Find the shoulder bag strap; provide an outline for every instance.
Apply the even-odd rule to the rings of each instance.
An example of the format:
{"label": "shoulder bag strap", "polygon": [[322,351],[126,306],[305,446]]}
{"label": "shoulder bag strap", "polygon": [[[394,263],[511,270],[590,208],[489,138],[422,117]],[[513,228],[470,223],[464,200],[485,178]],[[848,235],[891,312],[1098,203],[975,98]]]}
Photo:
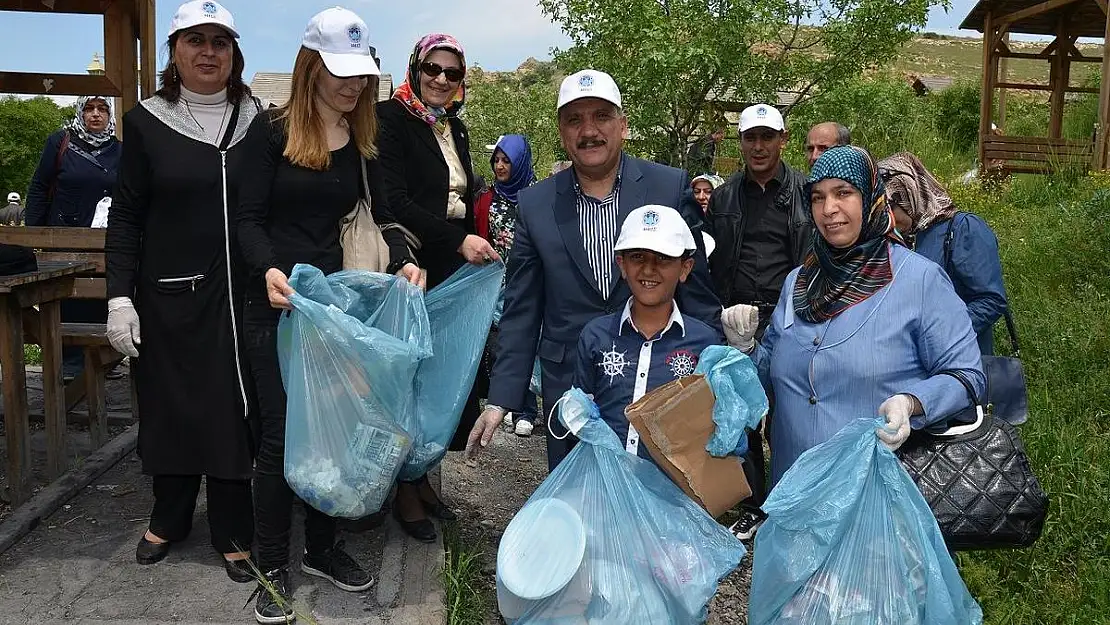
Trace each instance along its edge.
{"label": "shoulder bag strap", "polygon": [[366,206],[369,208],[371,205],[371,195],[368,180],[368,172],[366,164],[366,159],[361,152],[358,152],[358,156],[360,164],[361,179],[362,189]]}
{"label": "shoulder bag strap", "polygon": [[64,157],[70,142],[70,135],[69,130],[63,130],[63,135],[59,143],[59,147],[55,157],[55,168],[53,177],[47,191],[47,196],[48,200],[52,201],[56,193],[57,183]]}
{"label": "shoulder bag strap", "polygon": [[226,151],[234,135],[237,126],[240,113],[240,105],[238,102],[233,108],[231,112],[229,121],[218,147],[221,152]]}

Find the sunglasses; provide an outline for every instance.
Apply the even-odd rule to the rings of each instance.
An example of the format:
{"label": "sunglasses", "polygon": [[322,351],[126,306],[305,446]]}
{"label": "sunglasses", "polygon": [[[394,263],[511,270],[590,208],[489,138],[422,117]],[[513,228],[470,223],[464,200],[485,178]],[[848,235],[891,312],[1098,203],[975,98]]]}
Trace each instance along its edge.
{"label": "sunglasses", "polygon": [[465,70],[458,68],[444,68],[438,64],[431,62],[423,62],[420,66],[421,72],[431,78],[435,78],[444,73],[447,80],[454,83],[462,81],[465,75]]}

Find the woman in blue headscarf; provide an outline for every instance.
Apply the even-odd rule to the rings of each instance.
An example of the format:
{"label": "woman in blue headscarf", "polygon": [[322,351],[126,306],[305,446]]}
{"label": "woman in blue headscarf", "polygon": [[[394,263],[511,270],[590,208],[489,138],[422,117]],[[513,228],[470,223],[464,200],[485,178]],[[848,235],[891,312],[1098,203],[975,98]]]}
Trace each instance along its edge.
{"label": "woman in blue headscarf", "polygon": [[[518,194],[535,181],[531,149],[526,138],[518,134],[500,136],[495,146],[490,162],[495,178],[493,186],[478,197],[475,204],[475,224],[478,235],[486,239],[506,262],[512,246],[518,211]],[[520,436],[531,436],[538,416],[535,395],[525,398],[526,411],[512,414],[514,432]],[[493,332],[489,344],[495,344],[497,334]],[[492,367],[491,349],[487,353],[487,360]]]}
{"label": "woman in blue headscarf", "polygon": [[759,311],[743,304],[725,310],[721,319],[730,344],[749,354],[757,365],[765,388],[774,394],[776,406],[770,432],[772,483],[776,483],[804,451],[828,440],[850,421],[865,416],[882,416],[888,424],[876,433],[892,450],[903,444],[911,431],[944,421],[970,403],[960,377],[980,396],[985,385],[978,346],[966,308],[940,266],[910,251],[896,232],[877,165],[869,153],[853,145],[829,149],[815,163],[804,194],[815,227],[814,248],[802,265],[790,273],[761,343],[754,340]]}

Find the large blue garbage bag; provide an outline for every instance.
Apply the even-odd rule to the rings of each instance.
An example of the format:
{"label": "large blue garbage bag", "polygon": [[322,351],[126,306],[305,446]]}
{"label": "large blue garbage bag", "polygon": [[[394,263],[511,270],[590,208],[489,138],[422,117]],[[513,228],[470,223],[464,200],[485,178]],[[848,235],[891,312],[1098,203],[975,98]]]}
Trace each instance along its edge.
{"label": "large blue garbage bag", "polygon": [[563,623],[653,625],[683,625],[703,623],[707,616],[707,605],[716,591],[719,580],[735,569],[746,552],[742,543],[707,514],[652,463],[627,453],[615,433],[600,418],[596,406],[580,389],[571,388],[559,403],[560,420],[582,440],[536,491],[506,529],[499,546],[497,560],[498,606],[506,622],[524,625]]}
{"label": "large blue garbage bag", "polygon": [[405,479],[415,479],[423,475],[442,459],[459,423],[463,408],[472,388],[490,327],[504,272],[502,262],[482,266],[464,265],[445,281],[427,293],[425,303],[431,331],[432,355],[421,361],[415,378],[415,409],[411,426],[405,428],[414,435],[412,451],[400,474]]}
{"label": "large blue garbage bag", "polygon": [[877,438],[874,430],[882,425],[882,420],[862,419],[852,422],[830,440],[803,453],[770,494],[762,509],[769,515],[756,537],[748,622],[757,625],[982,625],[983,613],[960,578],[929,507],[898,460]]}
{"label": "large blue garbage bag", "polygon": [[327,277],[311,265],[296,265],[289,281],[296,293],[290,298],[295,310],[280,319],[278,337],[279,360],[287,396],[285,475],[291,489],[308,504],[331,516],[357,518],[378,512],[411,447],[412,437],[403,425],[412,418],[414,405],[413,380],[421,360],[431,355],[430,329],[421,291],[400,278],[366,272],[343,272]]}
{"label": "large blue garbage bag", "polygon": [[715,457],[723,457],[731,453],[741,457],[747,453],[747,430],[755,429],[768,412],[769,402],[758,376],[758,371],[749,357],[736,348],[722,345],[712,345],[701,351],[695,373],[707,376],[706,380],[714,394],[713,420],[716,427],[706,446],[706,451]]}

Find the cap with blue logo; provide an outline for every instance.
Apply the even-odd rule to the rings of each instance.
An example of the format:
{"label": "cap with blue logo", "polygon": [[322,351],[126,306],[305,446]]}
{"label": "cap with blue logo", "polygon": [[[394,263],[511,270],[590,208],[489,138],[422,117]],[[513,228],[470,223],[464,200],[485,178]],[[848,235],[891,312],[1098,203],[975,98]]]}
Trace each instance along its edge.
{"label": "cap with blue logo", "polygon": [[691,230],[677,210],[670,207],[659,205],[646,205],[632,211],[624,221],[614,250],[618,252],[639,249],[653,251],[663,255],[676,258],[682,256],[687,252],[697,248]]}
{"label": "cap with blue logo", "polygon": [[228,31],[231,36],[238,39],[239,35],[234,26],[234,20],[230,12],[221,5],[213,0],[194,0],[183,4],[178,8],[171,21],[169,35],[171,36],[179,31],[198,26],[208,24],[217,25]]}
{"label": "cap with blue logo", "polygon": [[598,98],[610,102],[618,107],[622,106],[621,94],[613,78],[608,73],[590,69],[585,69],[566,77],[561,84],[557,104],[557,109],[561,109],[565,105],[582,98]]}
{"label": "cap with blue logo", "polygon": [[750,129],[760,127],[766,127],[776,131],[781,132],[785,130],[785,124],[782,116],[778,109],[773,106],[765,104],[758,104],[748,107],[742,111],[739,124],[739,132],[742,133]]}
{"label": "cap with blue logo", "polygon": [[365,22],[355,13],[340,6],[321,11],[312,18],[305,31],[302,43],[304,47],[319,52],[329,72],[338,77],[348,77],[372,75],[380,75],[380,70],[373,57],[373,51],[369,43],[369,31]]}

